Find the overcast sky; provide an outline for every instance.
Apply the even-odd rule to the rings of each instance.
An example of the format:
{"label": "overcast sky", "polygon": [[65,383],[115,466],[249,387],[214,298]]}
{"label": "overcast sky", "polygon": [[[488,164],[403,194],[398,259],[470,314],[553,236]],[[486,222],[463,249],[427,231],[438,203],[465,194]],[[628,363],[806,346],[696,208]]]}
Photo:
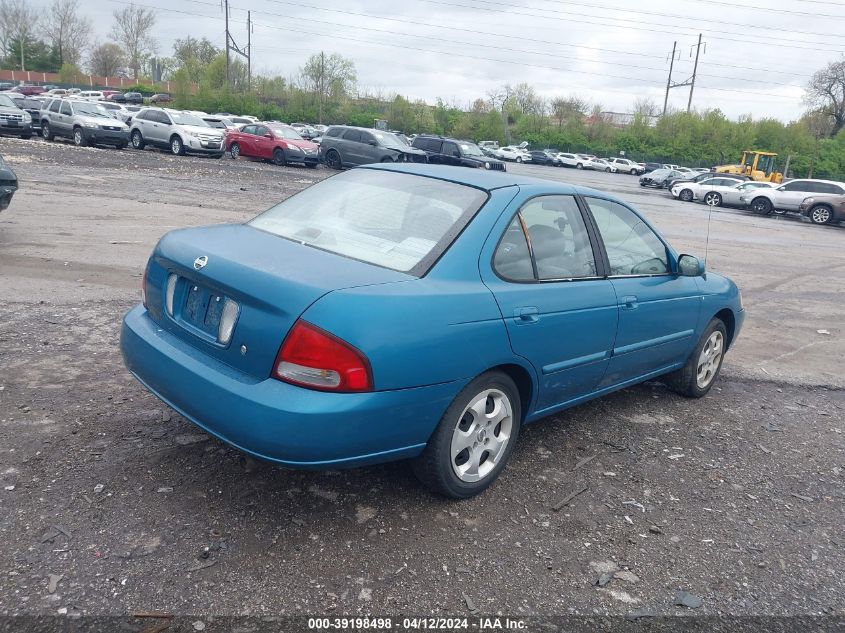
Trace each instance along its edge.
{"label": "overcast sky", "polygon": [[[295,76],[309,54],[321,51],[340,53],[355,60],[361,90],[434,102],[437,97],[463,107],[502,84],[528,82],[546,97],[575,94],[612,111],[628,112],[636,99],[647,96],[662,107],[673,41],[679,42],[673,81],[682,83],[691,76],[698,32],[704,33],[693,107],[703,109],[718,107],[733,119],[744,114],[790,120],[801,116],[803,87],[814,71],[845,53],[845,0],[651,0],[645,3],[632,0],[255,0],[230,0],[231,30],[239,45],[246,44],[246,9],[253,10],[253,68],[262,73]],[[171,55],[173,40],[188,34],[224,44],[222,0],[138,0],[140,6],[155,7],[158,19],[155,35],[161,55]],[[113,11],[130,3],[123,0],[80,0],[81,10],[92,18],[99,40],[107,40]],[[671,90],[670,107],[686,108],[689,87]]]}

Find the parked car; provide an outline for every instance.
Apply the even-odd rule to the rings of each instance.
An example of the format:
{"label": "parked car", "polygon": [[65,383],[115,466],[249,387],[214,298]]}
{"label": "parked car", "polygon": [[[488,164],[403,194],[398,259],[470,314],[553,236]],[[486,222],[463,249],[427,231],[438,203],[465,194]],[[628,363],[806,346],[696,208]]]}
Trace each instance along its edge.
{"label": "parked car", "polygon": [[134,113],[128,110],[120,104],[108,101],[102,101],[98,102],[98,105],[105,109],[110,115],[122,121],[128,125],[132,120]]}
{"label": "parked car", "polygon": [[142,94],[138,92],[125,92],[124,95],[126,103],[139,105],[144,103],[144,99]]}
{"label": "parked car", "polygon": [[322,135],[315,129],[315,128],[307,124],[303,123],[293,123],[289,126],[294,129],[305,139],[312,139]]}
{"label": "parked car", "polygon": [[581,162],[583,168],[583,159],[576,155],[571,153],[558,153],[557,157],[559,161],[558,165],[564,167],[577,167],[578,163]]}
{"label": "parked car", "polygon": [[679,176],[680,173],[671,169],[661,168],[645,173],[639,180],[640,187],[645,187],[666,188],[670,180]]}
{"label": "parked car", "polygon": [[611,158],[604,159],[609,163],[616,166],[618,172],[628,173],[632,175],[638,175],[644,173],[644,168],[637,163],[628,159],[615,157],[611,157]]}
{"label": "parked car", "polygon": [[799,207],[799,212],[808,218],[815,224],[835,224],[845,220],[845,195],[837,194],[817,194],[804,199]]}
{"label": "parked car", "polygon": [[555,155],[548,151],[544,150],[535,150],[528,152],[531,157],[531,163],[534,164],[552,166],[557,166],[560,161]]}
{"label": "parked car", "polygon": [[428,135],[419,135],[413,139],[411,146],[425,152],[429,163],[505,171],[506,167],[503,162],[485,155],[475,143],[447,137]]}
{"label": "parked car", "polygon": [[741,202],[754,212],[761,215],[780,214],[788,212],[798,212],[802,202],[813,194],[825,194],[840,195],[845,194],[845,183],[814,179],[795,179],[771,189],[759,189],[741,195]]}
{"label": "parked car", "polygon": [[68,89],[55,88],[46,91],[40,94],[53,98],[54,97],[60,97],[68,95]]}
{"label": "parked car", "polygon": [[105,96],[106,101],[123,104],[128,103],[125,94],[120,92],[114,92],[116,93],[109,94]]}
{"label": "parked car", "polygon": [[143,149],[148,145],[169,149],[175,155],[183,155],[187,153],[209,155],[215,158],[221,158],[224,152],[224,135],[220,130],[212,128],[198,116],[176,110],[148,107],[140,110],[133,118],[130,134],[132,144],[135,149]]}
{"label": "parked car", "polygon": [[643,166],[643,174],[646,174],[652,171],[659,169],[664,169],[663,163],[646,162]]}
{"label": "parked car", "polygon": [[23,139],[29,139],[32,135],[32,118],[29,112],[23,109],[16,104],[12,97],[7,94],[0,94],[0,133],[5,134],[12,134],[18,136]]}
{"label": "parked car", "polygon": [[100,104],[87,101],[63,98],[57,98],[49,101],[41,111],[41,132],[44,139],[50,141],[57,137],[71,138],[76,146],[99,145],[109,145],[119,149],[125,148],[129,140],[129,128],[121,121],[115,118]]}
{"label": "parked car", "polygon": [[334,169],[381,162],[427,162],[426,152],[403,143],[393,135],[388,132],[371,129],[348,126],[330,126],[322,137],[319,153],[321,160]]}
{"label": "parked car", "polygon": [[28,96],[37,95],[46,92],[44,88],[40,86],[35,86],[25,85],[23,86],[18,86],[16,89],[17,92],[23,95]]}
{"label": "parked car", "polygon": [[4,91],[11,90],[15,88],[15,84],[11,82],[0,81],[0,91]]}
{"label": "parked car", "polygon": [[81,91],[78,95],[79,98],[90,101],[100,101],[105,99],[105,94],[101,91]]}
{"label": "parked car", "polygon": [[598,171],[602,171],[610,173],[614,173],[618,171],[617,165],[608,162],[604,159],[600,158],[592,158],[583,163],[583,168]]}
{"label": "parked car", "polygon": [[109,100],[109,97],[111,97],[115,95],[122,95],[122,92],[118,90],[109,89],[105,89],[101,91],[104,97],[104,99]]}
{"label": "parked car", "polygon": [[222,130],[225,134],[227,130],[233,130],[238,129],[237,125],[227,118],[212,115],[200,116],[210,127],[217,129]]}
{"label": "parked car", "polygon": [[319,162],[318,146],[314,143],[303,139],[292,127],[275,124],[250,124],[228,131],[225,138],[225,149],[230,152],[233,160],[241,156],[260,158],[271,161],[277,165],[285,165],[289,163],[303,164],[307,167],[315,168]]}
{"label": "parked car", "polygon": [[672,195],[683,201],[699,200],[711,206],[745,206],[741,200],[741,196],[752,192],[756,189],[774,187],[775,183],[751,181],[743,182],[733,179],[710,175],[712,176],[697,183],[691,182],[680,183],[673,186],[671,190]]}
{"label": "parked car", "polygon": [[170,93],[155,93],[150,98],[150,104],[169,103],[172,99]]}
{"label": "parked car", "polygon": [[16,106],[29,114],[31,119],[31,128],[33,133],[40,134],[40,111],[44,103],[39,99],[31,97],[27,97],[22,95],[10,95],[11,100]]}
{"label": "parked car", "polygon": [[739,182],[749,180],[748,176],[731,174],[718,174],[708,171],[709,172],[699,173],[693,176],[687,175],[683,175],[670,179],[668,186],[670,190],[674,189],[676,185],[684,183],[699,183],[703,181],[714,177],[729,178]]}
{"label": "parked car", "polygon": [[183,229],[166,234],[154,248],[143,277],[143,302],[124,316],[120,343],[126,366],[142,385],[193,423],[240,450],[286,466],[334,469],[408,458],[422,483],[446,497],[465,498],[481,493],[503,471],[524,425],[616,390],[659,376],[685,397],[702,397],[714,386],[725,354],[739,334],[744,316],[739,290],[731,280],[709,271],[692,255],[679,255],[633,207],[603,192],[498,172],[431,165],[371,165],[328,178],[292,196],[247,223]]}
{"label": "parked car", "polygon": [[503,160],[513,161],[518,163],[531,162],[531,155],[525,150],[521,148],[513,146],[504,146],[495,151],[495,156],[500,159]]}
{"label": "parked car", "polygon": [[0,154],[0,212],[8,208],[14,195],[18,188],[18,180],[15,173]]}

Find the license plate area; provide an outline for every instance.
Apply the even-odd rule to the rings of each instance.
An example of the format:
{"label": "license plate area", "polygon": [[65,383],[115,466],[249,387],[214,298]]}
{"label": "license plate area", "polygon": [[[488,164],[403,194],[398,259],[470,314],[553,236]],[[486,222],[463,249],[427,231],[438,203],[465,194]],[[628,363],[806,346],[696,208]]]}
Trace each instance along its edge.
{"label": "license plate area", "polygon": [[184,278],[180,281],[184,284],[184,302],[176,319],[184,326],[215,342],[217,341],[223,310],[227,297],[200,284],[194,283]]}

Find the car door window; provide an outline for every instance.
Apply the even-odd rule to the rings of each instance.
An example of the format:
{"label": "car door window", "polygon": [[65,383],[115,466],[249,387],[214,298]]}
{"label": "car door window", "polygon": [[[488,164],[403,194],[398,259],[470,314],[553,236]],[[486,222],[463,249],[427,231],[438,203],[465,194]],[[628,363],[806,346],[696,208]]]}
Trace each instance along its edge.
{"label": "car door window", "polygon": [[361,142],[361,132],[358,130],[350,129],[345,132],[343,136],[344,140],[355,142]]}
{"label": "car door window", "polygon": [[616,276],[667,274],[669,270],[666,246],[648,225],[635,213],[621,204],[606,200],[588,197],[587,201],[603,241],[609,262],[611,275]]}
{"label": "car door window", "polygon": [[245,125],[241,130],[242,133],[251,135],[255,133],[255,127],[257,126],[251,125]]}
{"label": "car door window", "polygon": [[443,141],[441,153],[450,157],[455,156],[461,156],[457,145],[453,142]]}
{"label": "car door window", "polygon": [[72,114],[72,110],[70,104],[67,102],[62,102],[60,112],[63,115],[71,116]]}
{"label": "car door window", "polygon": [[61,102],[58,100],[53,100],[49,107],[49,111],[54,113],[58,113],[61,105]]}
{"label": "car door window", "polygon": [[361,139],[360,137],[360,142],[370,145],[377,144],[376,140],[374,136],[366,132],[360,132]]}
{"label": "car door window", "polygon": [[257,136],[262,137],[269,132],[268,128],[267,128],[263,126],[253,126],[254,130],[253,134]]}
{"label": "car door window", "polygon": [[788,183],[781,188],[782,191],[791,192],[805,192],[809,191],[807,187],[808,187],[808,183],[799,181],[793,181],[795,182]]}
{"label": "car door window", "polygon": [[832,194],[843,194],[843,189],[839,186],[835,185],[831,183],[816,183],[817,188],[817,192],[821,193]]}

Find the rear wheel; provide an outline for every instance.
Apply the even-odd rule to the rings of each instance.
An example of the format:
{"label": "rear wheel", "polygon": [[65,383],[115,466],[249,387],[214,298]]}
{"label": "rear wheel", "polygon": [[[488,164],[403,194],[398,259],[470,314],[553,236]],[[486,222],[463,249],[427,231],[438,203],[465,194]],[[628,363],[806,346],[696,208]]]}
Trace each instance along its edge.
{"label": "rear wheel", "polygon": [[762,197],[758,197],[753,200],[750,207],[755,213],[762,215],[767,215],[771,214],[773,210],[773,206],[771,202],[766,198]]}
{"label": "rear wheel", "polygon": [[50,125],[47,121],[43,121],[41,130],[42,132],[42,136],[45,140],[50,141],[54,141],[54,136],[51,129]]}
{"label": "rear wheel", "polygon": [[694,197],[692,190],[688,189],[683,189],[679,194],[679,199],[683,201],[688,202],[692,201]]}
{"label": "rear wheel", "polygon": [[820,225],[831,223],[833,218],[832,209],[825,205],[816,205],[810,209],[808,216],[812,223]]}
{"label": "rear wheel", "polygon": [[681,395],[692,398],[699,398],[703,396],[710,390],[720,371],[727,343],[726,329],[724,324],[719,318],[713,318],[704,331],[695,349],[683,367],[667,376],[667,384],[675,391]]}
{"label": "rear wheel", "polygon": [[421,482],[434,492],[453,498],[467,498],[480,493],[494,481],[504,467],[518,438],[521,424],[521,408],[518,390],[510,377],[501,372],[492,371],[481,375],[468,384],[449,406],[423,452],[413,463],[414,472]]}
{"label": "rear wheel", "polygon": [[82,147],[88,144],[83,131],[81,128],[78,127],[73,129],[73,141],[76,146]]}
{"label": "rear wheel", "polygon": [[272,159],[274,164],[278,166],[282,166],[286,165],[286,159],[285,155],[284,150],[280,148],[276,148],[273,152],[273,157]]}
{"label": "rear wheel", "polygon": [[327,165],[331,168],[339,170],[342,169],[342,162],[340,154],[336,150],[332,149],[327,152],[325,159]]}
{"label": "rear wheel", "polygon": [[145,146],[145,143],[142,135],[140,131],[136,129],[132,132],[131,137],[131,142],[134,149],[143,150]]}
{"label": "rear wheel", "polygon": [[230,148],[230,154],[232,158],[233,159],[237,159],[240,155],[240,148],[238,143],[232,143],[231,147]]}
{"label": "rear wheel", "polygon": [[704,203],[708,205],[713,207],[717,207],[721,206],[722,202],[721,195],[715,192],[708,192],[703,198]]}

